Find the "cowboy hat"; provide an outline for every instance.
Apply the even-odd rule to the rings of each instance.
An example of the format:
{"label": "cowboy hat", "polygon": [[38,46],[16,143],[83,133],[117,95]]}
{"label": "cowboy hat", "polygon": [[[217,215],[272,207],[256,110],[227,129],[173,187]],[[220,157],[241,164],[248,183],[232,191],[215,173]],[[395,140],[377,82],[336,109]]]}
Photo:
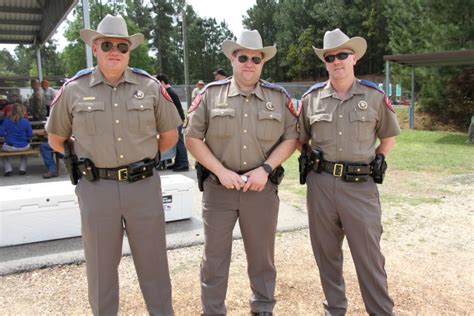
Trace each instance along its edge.
{"label": "cowboy hat", "polygon": [[229,40],[225,40],[222,44],[222,50],[226,57],[230,59],[233,53],[238,50],[247,50],[258,51],[263,53],[263,61],[267,61],[274,57],[277,50],[275,46],[271,46],[263,47],[261,36],[257,30],[244,30],[240,35],[236,42]]}
{"label": "cowboy hat", "polygon": [[135,34],[131,36],[128,35],[128,31],[126,23],[123,17],[119,16],[114,16],[107,14],[100,22],[97,27],[97,31],[90,29],[84,29],[80,30],[80,35],[83,40],[87,45],[91,46],[96,39],[104,37],[109,37],[125,39],[130,43],[130,50],[135,49],[144,39],[144,35],[140,33]]}
{"label": "cowboy hat", "polygon": [[344,48],[351,49],[356,57],[356,60],[359,60],[365,54],[367,47],[367,43],[365,39],[361,37],[356,37],[350,38],[345,34],[338,28],[331,31],[326,31],[324,38],[323,45],[324,49],[319,49],[313,46],[313,48],[317,56],[324,62],[324,56],[328,51],[332,51]]}

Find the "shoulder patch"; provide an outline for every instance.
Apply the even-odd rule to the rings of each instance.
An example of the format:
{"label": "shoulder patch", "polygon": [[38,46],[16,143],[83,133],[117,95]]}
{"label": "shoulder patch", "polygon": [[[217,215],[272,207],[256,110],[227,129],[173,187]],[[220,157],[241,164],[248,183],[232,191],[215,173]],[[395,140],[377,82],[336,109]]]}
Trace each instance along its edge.
{"label": "shoulder patch", "polygon": [[192,102],[190,108],[189,106],[188,113],[189,113],[193,112],[200,104],[201,102],[202,94],[200,93],[196,95]]}
{"label": "shoulder patch", "polygon": [[160,89],[161,93],[165,99],[172,103],[173,103],[173,100],[172,99],[166,90],[165,86],[160,84]]}
{"label": "shoulder patch", "polygon": [[303,99],[307,94],[308,94],[312,92],[322,88],[326,86],[327,82],[318,82],[310,87],[302,96]]}
{"label": "shoulder patch", "polygon": [[383,90],[379,88],[378,84],[368,80],[359,80],[359,83],[362,85],[366,86],[375,90],[383,94],[383,97],[384,103],[387,107],[388,109],[394,113],[395,113],[395,111],[392,104],[390,100]]}
{"label": "shoulder patch", "polygon": [[64,87],[69,84],[69,83],[78,79],[86,75],[88,75],[92,73],[93,72],[93,68],[87,68],[79,71],[72,77],[65,82],[61,87],[59,91],[56,93],[55,97],[51,103],[50,107],[54,106],[62,95],[64,91]]}

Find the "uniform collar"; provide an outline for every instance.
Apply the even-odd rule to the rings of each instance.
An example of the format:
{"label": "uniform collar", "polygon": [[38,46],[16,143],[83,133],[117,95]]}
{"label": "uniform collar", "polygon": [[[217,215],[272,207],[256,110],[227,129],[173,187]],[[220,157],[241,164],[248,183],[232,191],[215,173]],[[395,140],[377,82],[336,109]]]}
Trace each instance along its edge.
{"label": "uniform collar", "polygon": [[[332,86],[329,80],[328,80],[326,84],[321,93],[321,97],[323,98],[327,97],[331,97],[339,99],[336,92]],[[365,91],[362,89],[358,79],[356,77],[351,87],[348,92],[348,98],[352,97],[353,95],[360,94],[365,94]]]}
{"label": "uniform collar", "polygon": [[[234,78],[232,77],[229,88],[228,95],[230,97],[241,95],[246,96],[243,92],[241,92]],[[249,95],[253,94],[259,98],[259,99],[264,100],[264,96],[260,80],[256,85],[254,89],[248,95]]]}
{"label": "uniform collar", "polygon": [[[105,83],[105,79],[102,73],[98,67],[96,66],[93,71],[91,77],[89,86],[92,87],[99,84],[104,83]],[[138,84],[138,83],[132,72],[130,68],[127,68],[123,74],[121,79],[119,80],[118,84],[125,82],[131,83],[134,84]]]}

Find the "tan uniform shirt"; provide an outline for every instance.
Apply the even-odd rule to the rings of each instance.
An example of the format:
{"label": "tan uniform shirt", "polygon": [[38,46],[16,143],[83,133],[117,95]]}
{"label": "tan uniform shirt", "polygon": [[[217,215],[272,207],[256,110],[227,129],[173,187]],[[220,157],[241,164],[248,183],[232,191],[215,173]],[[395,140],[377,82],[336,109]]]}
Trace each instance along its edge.
{"label": "tan uniform shirt", "polygon": [[323,151],[324,159],[333,162],[354,162],[369,163],[374,159],[377,138],[382,139],[398,135],[400,130],[395,113],[385,104],[383,92],[362,84],[357,78],[348,92],[349,98],[342,102],[329,82],[322,87],[314,90],[302,97],[302,112],[300,118],[300,141],[306,143],[310,139],[313,148],[318,147]]}
{"label": "tan uniform shirt", "polygon": [[95,68],[92,72],[81,76],[66,83],[53,105],[48,123],[46,128],[49,133],[58,135],[66,138],[74,135],[76,139],[74,149],[77,156],[91,159],[97,167],[106,168],[113,168],[125,165],[147,158],[154,158],[158,152],[157,134],[177,128],[182,123],[175,106],[157,81],[146,75],[133,72],[130,68],[125,71],[119,83],[115,88],[107,83],[99,69]]}
{"label": "tan uniform shirt", "polygon": [[226,168],[236,171],[247,171],[262,165],[275,147],[285,139],[298,139],[298,134],[296,128],[297,120],[287,107],[288,102],[292,108],[291,101],[283,91],[276,88],[263,87],[268,84],[261,80],[252,92],[247,95],[241,92],[233,79],[211,83],[197,96],[189,113],[185,135],[194,138],[203,139],[213,154]]}

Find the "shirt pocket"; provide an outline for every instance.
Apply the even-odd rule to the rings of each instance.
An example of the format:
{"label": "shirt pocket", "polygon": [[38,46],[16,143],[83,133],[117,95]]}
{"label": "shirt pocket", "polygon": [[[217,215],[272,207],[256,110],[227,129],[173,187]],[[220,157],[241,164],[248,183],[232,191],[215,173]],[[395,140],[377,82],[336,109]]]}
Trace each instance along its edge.
{"label": "shirt pocket", "polygon": [[127,102],[127,111],[128,127],[131,132],[136,133],[142,133],[147,131],[156,129],[156,123],[154,111],[153,100],[144,100],[132,99]]}
{"label": "shirt pocket", "polygon": [[282,114],[275,112],[262,111],[258,111],[258,119],[256,131],[257,131],[257,138],[264,141],[277,141],[283,133],[282,128],[283,130],[282,121]]}
{"label": "shirt pocket", "polygon": [[375,140],[376,117],[375,113],[367,111],[351,111],[350,114],[351,129],[350,127],[351,135],[352,140],[360,141]]}
{"label": "shirt pocket", "polygon": [[333,134],[332,131],[335,128],[332,126],[333,114],[331,113],[320,113],[309,116],[309,121],[311,128],[312,139],[318,142],[325,142],[329,140]]}
{"label": "shirt pocket", "polygon": [[214,137],[227,137],[231,136],[236,132],[236,128],[235,109],[231,108],[217,109],[211,109],[210,113],[210,117],[208,133],[209,133]]}
{"label": "shirt pocket", "polygon": [[74,132],[77,136],[84,135],[94,136],[95,135],[102,134],[104,130],[105,110],[105,106],[104,102],[100,101],[90,101],[88,102],[79,102],[74,105],[72,110],[73,114],[73,120]]}

